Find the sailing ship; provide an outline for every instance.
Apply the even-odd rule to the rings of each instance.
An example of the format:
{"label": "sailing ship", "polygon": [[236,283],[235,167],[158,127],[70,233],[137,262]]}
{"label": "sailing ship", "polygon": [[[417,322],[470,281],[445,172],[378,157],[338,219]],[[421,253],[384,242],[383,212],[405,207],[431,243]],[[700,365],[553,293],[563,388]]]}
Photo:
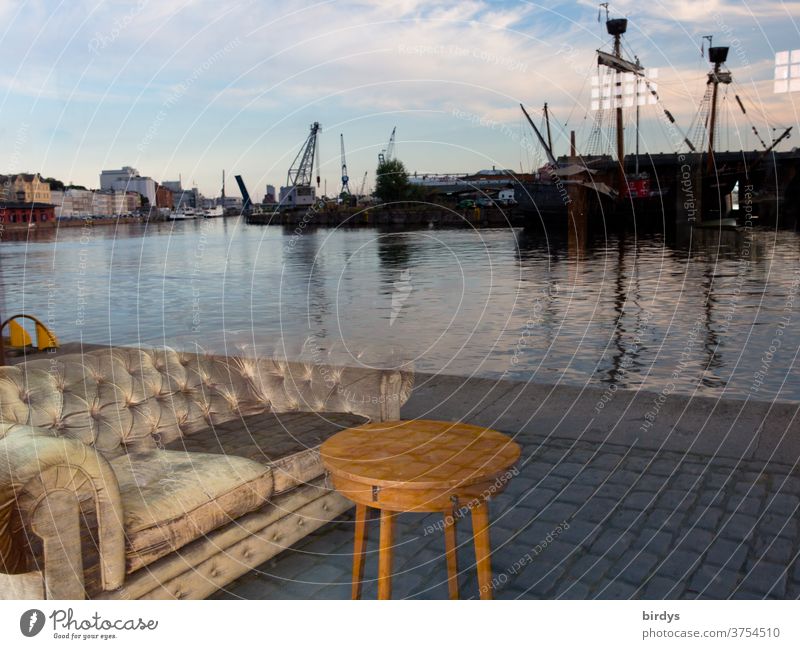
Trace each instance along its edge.
{"label": "sailing ship", "polygon": [[[628,21],[624,18],[609,18],[608,3],[601,3],[606,10],[606,30],[613,39],[612,53],[597,49],[597,63],[615,74],[614,93],[609,92],[605,102],[615,110],[616,160],[606,156],[579,156],[576,151],[574,130],[571,134],[570,157],[560,163],[553,154],[549,115],[546,102],[544,109],[547,141],[522,105],[522,110],[546,155],[548,162],[534,174],[533,183],[523,183],[517,199],[523,210],[535,211],[539,216],[564,216],[570,203],[565,198],[563,187],[576,184],[583,185],[592,197],[587,203],[591,215],[601,214],[605,217],[613,214],[646,210],[652,202],[662,200],[667,188],[651,188],[649,175],[638,168],[639,89],[643,80],[646,84],[645,70],[637,58],[633,61],[625,59],[622,54],[622,36],[626,33]],[[626,173],[623,109],[626,100],[619,74],[633,74],[638,96],[626,98],[637,108],[636,141],[637,145],[636,168],[632,174]],[[601,96],[598,88],[597,105],[599,110]]]}
{"label": "sailing ship", "polygon": [[[626,18],[609,18],[608,3],[600,3],[606,11],[606,30],[613,40],[612,51],[596,50],[598,70],[605,69],[613,79],[599,83],[592,100],[596,102],[595,130],[602,124],[602,108],[613,108],[615,156],[577,156],[573,130],[569,158],[557,160],[553,153],[548,111],[545,103],[546,140],[523,107],[524,113],[549,161],[534,176],[534,181],[519,183],[517,200],[522,210],[530,213],[533,222],[549,216],[549,222],[567,224],[568,203],[564,199],[563,186],[585,184],[588,194],[588,216],[599,215],[605,220],[632,221],[638,225],[683,220],[693,225],[723,225],[732,208],[731,194],[737,183],[757,166],[790,132],[788,128],[768,146],[758,135],[765,149],[754,163],[730,167],[716,162],[715,145],[718,134],[718,103],[720,87],[731,84],[733,75],[725,66],[729,47],[712,47],[712,36],[703,37],[709,41],[708,58],[713,68],[707,75],[706,92],[695,119],[697,139],[694,143],[678,126],[672,113],[662,105],[656,89],[636,56],[632,60],[624,58],[622,40],[629,24]],[[688,152],[675,155],[675,160],[663,166],[668,172],[659,177],[657,165],[651,164],[655,177],[640,168],[639,141],[639,107],[645,103],[659,104],[671,128],[682,137]],[[626,159],[623,107],[636,106],[636,154]],[[624,88],[621,75],[632,75],[635,94]],[[736,100],[745,115],[744,105],[737,93]]]}

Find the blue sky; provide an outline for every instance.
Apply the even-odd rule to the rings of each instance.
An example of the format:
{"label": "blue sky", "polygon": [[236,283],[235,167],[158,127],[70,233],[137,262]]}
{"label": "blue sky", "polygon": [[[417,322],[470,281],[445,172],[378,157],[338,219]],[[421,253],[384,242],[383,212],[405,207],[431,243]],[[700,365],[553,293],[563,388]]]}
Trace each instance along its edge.
{"label": "blue sky", "polygon": [[[517,106],[521,100],[538,116],[545,100],[552,108],[557,152],[565,153],[568,127],[577,130],[579,147],[587,140],[593,115],[589,108],[590,77],[596,68],[594,50],[608,44],[595,1],[551,3],[473,1],[319,2],[213,2],[204,0],[46,1],[3,0],[0,6],[0,32],[5,64],[0,75],[0,145],[4,150],[2,172],[32,171],[95,187],[100,169],[131,165],[160,181],[181,178],[211,196],[219,192],[221,170],[243,174],[253,194],[261,197],[265,185],[285,183],[286,171],[315,119],[321,123],[322,174],[332,194],[339,186],[339,133],[345,133],[350,174],[358,187],[366,170],[371,184],[378,153],[397,125],[397,154],[411,171],[461,172],[496,166],[528,170],[544,158],[523,139],[530,137]],[[683,0],[672,2],[612,1],[611,14],[630,18],[627,46],[650,68],[658,68],[659,95],[687,131],[704,89],[707,63],[699,57],[701,35],[715,34],[714,44],[733,44],[728,62],[737,84],[724,102],[722,148],[756,147],[749,125],[734,110],[733,92],[744,98],[750,116],[766,140],[774,128],[798,124],[798,94],[772,94],[774,51],[800,48],[800,3],[759,0],[736,2]],[[643,110],[642,147],[655,152],[674,150],[654,106]]]}

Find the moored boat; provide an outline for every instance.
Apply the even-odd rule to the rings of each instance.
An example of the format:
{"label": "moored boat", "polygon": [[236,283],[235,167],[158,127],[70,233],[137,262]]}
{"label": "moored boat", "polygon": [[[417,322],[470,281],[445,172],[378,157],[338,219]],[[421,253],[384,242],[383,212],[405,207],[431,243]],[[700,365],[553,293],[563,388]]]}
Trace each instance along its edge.
{"label": "moored boat", "polygon": [[169,217],[170,220],[182,220],[197,219],[197,213],[195,209],[190,207],[185,207],[178,210],[172,212]]}

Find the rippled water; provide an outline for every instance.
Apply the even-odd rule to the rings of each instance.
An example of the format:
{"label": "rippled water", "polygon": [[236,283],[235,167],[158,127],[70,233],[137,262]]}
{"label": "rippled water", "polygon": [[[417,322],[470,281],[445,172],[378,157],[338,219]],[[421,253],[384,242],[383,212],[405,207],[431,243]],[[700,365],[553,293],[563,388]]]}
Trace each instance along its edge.
{"label": "rippled water", "polygon": [[694,240],[667,241],[662,235],[599,235],[582,244],[562,238],[507,229],[398,231],[310,229],[299,234],[280,227],[247,226],[235,218],[204,221],[69,229],[33,235],[40,238],[0,243],[4,316],[23,310],[50,321],[61,340],[132,345],[249,336],[294,348],[310,338],[322,348],[393,350],[414,357],[417,370],[583,385],[589,383],[728,396],[800,401],[800,381],[797,370],[800,311],[800,236],[793,232],[694,233]]}

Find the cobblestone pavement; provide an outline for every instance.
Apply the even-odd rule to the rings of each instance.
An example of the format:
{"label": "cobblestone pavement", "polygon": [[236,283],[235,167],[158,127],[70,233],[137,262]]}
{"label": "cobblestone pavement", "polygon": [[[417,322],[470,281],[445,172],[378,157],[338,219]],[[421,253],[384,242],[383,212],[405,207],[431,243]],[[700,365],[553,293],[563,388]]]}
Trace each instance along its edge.
{"label": "cobblestone pavement", "polygon": [[[701,456],[541,438],[527,434],[517,440],[524,446],[518,474],[491,503],[492,558],[496,598],[599,598],[610,599],[633,598],[800,598],[800,533],[798,529],[800,471],[783,465],[709,458]],[[349,598],[353,525],[352,512],[316,531],[291,548],[214,595],[218,598]],[[393,591],[394,598],[447,598],[444,540],[439,524],[442,515],[400,514],[396,534]],[[467,513],[458,529],[461,598],[476,597],[478,591],[471,541],[471,525]],[[378,523],[371,522],[364,598],[376,597]]]}

